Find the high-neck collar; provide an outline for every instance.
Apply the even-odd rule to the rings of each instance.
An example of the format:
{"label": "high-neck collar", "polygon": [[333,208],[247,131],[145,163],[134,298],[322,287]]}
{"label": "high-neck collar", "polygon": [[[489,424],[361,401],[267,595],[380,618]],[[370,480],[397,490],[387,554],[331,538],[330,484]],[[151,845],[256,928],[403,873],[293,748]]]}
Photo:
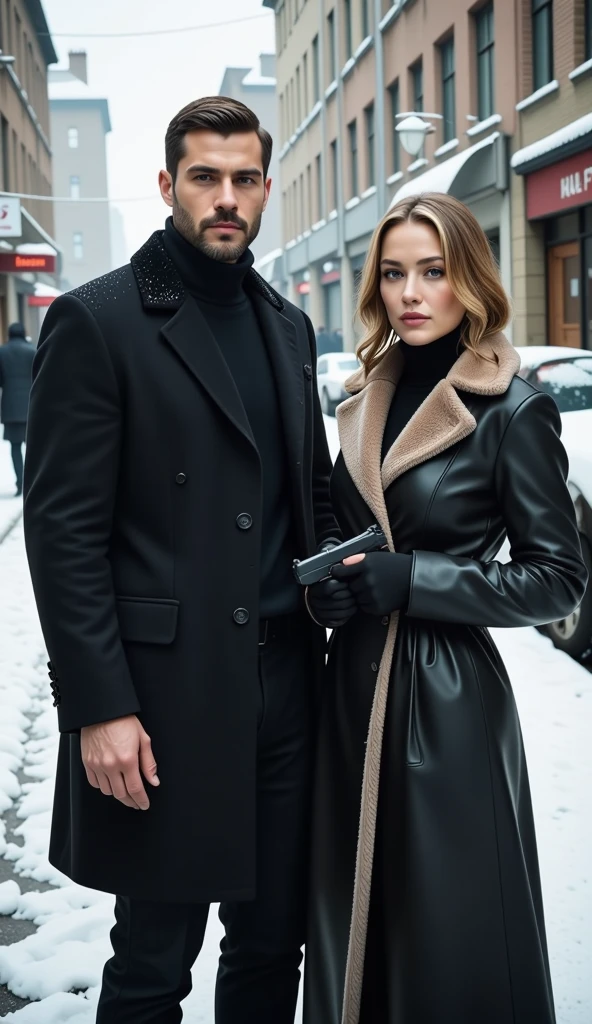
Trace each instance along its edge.
{"label": "high-neck collar", "polygon": [[450,370],[461,354],[460,342],[461,324],[448,334],[428,344],[419,346],[410,345],[400,338],[400,344],[404,359],[404,379],[406,384],[417,386],[437,383],[446,377]]}
{"label": "high-neck collar", "polygon": [[244,281],[254,262],[253,254],[247,249],[236,263],[227,263],[211,259],[190,243],[178,232],[173,223],[172,216],[166,220],[163,242],[187,289],[200,300],[214,304],[237,305],[245,300]]}

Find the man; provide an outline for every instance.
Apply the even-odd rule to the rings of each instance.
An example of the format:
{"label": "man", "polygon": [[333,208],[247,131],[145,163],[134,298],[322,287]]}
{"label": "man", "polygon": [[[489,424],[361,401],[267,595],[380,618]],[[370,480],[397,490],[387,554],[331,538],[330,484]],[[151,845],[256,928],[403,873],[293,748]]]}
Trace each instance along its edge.
{"label": "man", "polygon": [[34,370],[25,483],[25,539],[49,659],[61,736],[50,853],[51,862],[79,883],[117,894],[112,958],[105,967],[97,1019],[102,1024],[181,1021],[180,1002],[191,989],[190,969],[201,948],[210,902],[220,902],[225,931],[216,989],[217,1024],[287,1024],[294,1019],[304,927],[314,674],[322,667],[325,634],[310,622],[291,570],[292,559],[310,554],[336,533],[328,492],[330,462],[317,395],[313,329],[306,316],[271,290],[253,270],[249,245],[257,235],[271,184],[267,175],[273,141],[247,106],[217,96],[192,102],[173,119],[166,134],[166,170],[160,173],[160,190],[173,215],[124,267],[57,300],[47,314]]}
{"label": "man", "polygon": [[22,447],[25,441],[25,437],[32,369],[35,350],[27,339],[24,326],[17,322],[9,326],[7,344],[0,347],[0,387],[2,391],[2,399],[0,409],[0,420],[4,425],[4,440],[10,443],[12,459],[16,478],[16,496],[22,494],[23,476],[23,462]]}
{"label": "man", "polygon": [[324,325],[320,325],[316,333],[316,346],[317,356],[319,357],[333,350],[332,345],[332,336],[326,329]]}

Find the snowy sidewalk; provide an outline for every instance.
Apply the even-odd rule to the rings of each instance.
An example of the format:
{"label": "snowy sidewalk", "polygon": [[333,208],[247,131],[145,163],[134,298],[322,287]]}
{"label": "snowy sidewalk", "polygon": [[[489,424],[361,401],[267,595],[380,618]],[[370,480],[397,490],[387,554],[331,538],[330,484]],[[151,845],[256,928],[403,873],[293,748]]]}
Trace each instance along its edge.
{"label": "snowy sidewalk", "polygon": [[[55,711],[52,707],[43,649],[24,552],[22,524],[17,524],[0,547],[0,815],[14,804],[22,823],[17,843],[5,843],[0,821],[0,855],[12,862],[17,878],[52,884],[47,892],[23,892],[15,880],[0,885],[0,912],[36,923],[38,930],[21,941],[0,947],[0,981],[22,998],[39,1000],[4,1018],[16,1024],[93,1024],[103,962],[108,955],[113,898],[72,884],[49,865],[46,854],[57,743]],[[537,824],[550,949],[559,1024],[589,1024],[592,1019],[592,977],[589,967],[592,948],[592,815],[589,804],[592,785],[592,675],[553,648],[549,641],[533,630],[493,631],[512,679],[523,724]],[[213,907],[205,946],[193,972],[194,990],[184,1005],[186,1024],[213,1024],[213,990],[221,930]],[[16,774],[23,764],[29,782],[20,787]],[[0,916],[0,937],[5,933]]]}
{"label": "snowy sidewalk", "polygon": [[22,499],[15,497],[16,483],[10,453],[10,445],[2,440],[2,428],[0,425],[0,544],[6,532],[22,512]]}

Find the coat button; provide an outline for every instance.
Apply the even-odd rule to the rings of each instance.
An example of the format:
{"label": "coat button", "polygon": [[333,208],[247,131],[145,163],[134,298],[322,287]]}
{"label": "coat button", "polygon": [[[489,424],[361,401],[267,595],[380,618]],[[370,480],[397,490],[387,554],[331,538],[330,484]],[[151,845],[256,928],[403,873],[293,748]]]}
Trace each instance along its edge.
{"label": "coat button", "polygon": [[382,617],[381,622],[383,626],[388,626],[389,624],[390,619],[388,615],[386,615]]}
{"label": "coat button", "polygon": [[246,513],[241,513],[237,518],[236,522],[238,526],[241,530],[247,530],[251,528],[253,521],[251,515]]}
{"label": "coat button", "polygon": [[185,483],[187,479],[186,474],[181,472],[176,475],[175,479],[177,484],[181,485]]}
{"label": "coat button", "polygon": [[246,625],[249,621],[250,616],[248,611],[244,608],[237,608],[233,614],[233,619],[237,625]]}
{"label": "coat button", "polygon": [[371,668],[373,672],[378,672],[378,668],[379,668],[378,664],[375,662],[374,661],[371,665]]}

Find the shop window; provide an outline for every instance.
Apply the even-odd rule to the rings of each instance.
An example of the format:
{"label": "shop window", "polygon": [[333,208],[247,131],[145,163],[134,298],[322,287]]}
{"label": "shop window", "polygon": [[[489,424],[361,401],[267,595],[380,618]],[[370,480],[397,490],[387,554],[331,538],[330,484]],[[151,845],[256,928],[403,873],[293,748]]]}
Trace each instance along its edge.
{"label": "shop window", "polygon": [[553,0],[532,0],[532,41],[533,63],[533,90],[536,91],[553,80]]}
{"label": "shop window", "polygon": [[400,112],[400,97],[399,82],[398,80],[389,86],[389,91],[391,114],[392,135],[393,143],[392,160],[393,158],[392,169],[393,173],[398,173],[401,169],[400,144],[400,139],[399,134],[396,130],[397,120],[397,116]]}
{"label": "shop window", "polygon": [[592,237],[585,238],[585,265],[584,263],[585,280],[584,284],[586,305],[585,310],[587,329],[584,336],[584,344],[588,349],[592,349]]}
{"label": "shop window", "polygon": [[579,220],[578,213],[575,212],[550,219],[546,223],[546,240],[550,243],[559,243],[573,240],[579,236]]}
{"label": "shop window", "polygon": [[68,144],[69,148],[73,149],[77,149],[79,145],[79,134],[77,128],[72,127],[68,129]]}
{"label": "shop window", "polygon": [[348,126],[348,131],[350,155],[350,174],[351,196],[352,198],[359,195],[358,160],[357,121],[354,119]]}
{"label": "shop window", "polygon": [[585,206],[584,215],[584,232],[587,234],[592,232],[592,205]]}
{"label": "shop window", "polygon": [[494,12],[493,3],[488,3],[478,11],[475,17],[477,54],[478,117],[481,122],[492,116],[495,111],[494,40]]}
{"label": "shop window", "polygon": [[442,44],[440,51],[441,57],[442,91],[443,135],[444,144],[456,138],[455,75],[455,58],[454,39],[453,37]]}

